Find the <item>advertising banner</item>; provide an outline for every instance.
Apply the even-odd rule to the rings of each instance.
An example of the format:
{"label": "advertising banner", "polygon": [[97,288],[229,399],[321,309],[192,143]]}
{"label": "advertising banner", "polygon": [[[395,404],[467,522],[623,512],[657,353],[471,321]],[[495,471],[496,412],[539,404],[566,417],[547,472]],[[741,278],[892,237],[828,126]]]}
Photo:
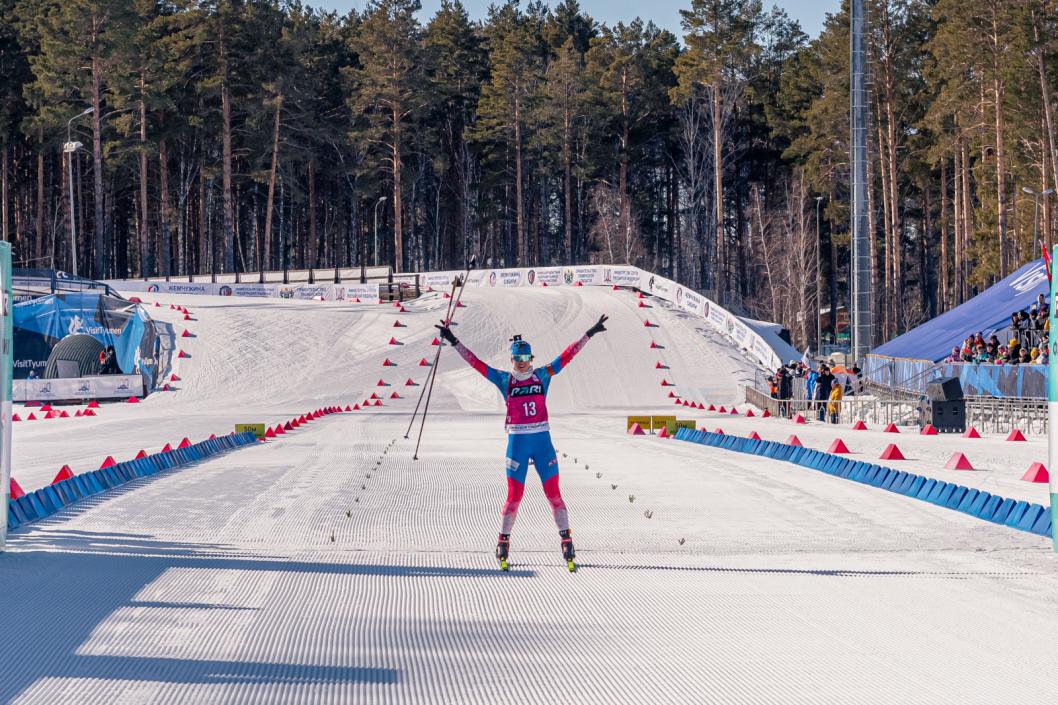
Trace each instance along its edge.
{"label": "advertising banner", "polygon": [[123,399],[131,396],[142,397],[144,393],[144,384],[142,375],[101,375],[89,377],[46,379],[27,379],[14,381],[13,388],[14,401],[39,401],[43,402],[78,399],[99,399],[114,398]]}
{"label": "advertising banner", "polygon": [[[493,268],[472,270],[465,284],[470,287],[506,288],[533,286],[567,286],[584,285],[637,287],[644,292],[666,300],[688,313],[702,319],[733,341],[767,369],[774,369],[783,363],[772,346],[754,329],[706,297],[662,276],[628,265],[579,265],[570,266],[523,268]],[[130,281],[108,283],[118,290],[182,293],[215,293],[208,287],[217,286],[229,289],[216,292],[222,295],[273,296],[302,299],[321,297],[325,300],[378,300],[378,284],[369,284],[370,291],[357,290],[358,285],[343,284],[327,286],[295,285],[220,285]],[[448,291],[455,276],[462,274],[460,270],[419,273],[419,283],[425,290]],[[394,274],[394,281],[414,281],[414,274]],[[134,288],[142,285],[156,288]],[[247,287],[244,294],[238,287]]]}
{"label": "advertising banner", "polygon": [[16,358],[14,362],[14,373],[17,378],[43,377],[52,349],[68,336],[79,334],[91,336],[104,345],[114,347],[118,366],[123,374],[143,373],[152,386],[161,374],[159,363],[160,343],[152,320],[140,306],[116,297],[86,291],[50,295],[16,305],[12,309]]}
{"label": "advertising banner", "polygon": [[215,283],[159,282],[136,280],[117,280],[109,282],[110,286],[118,291],[131,292],[160,293],[294,299],[302,300],[319,299],[326,301],[348,301],[358,298],[365,302],[377,302],[379,298],[379,283],[319,283],[315,284],[299,283],[286,284],[278,283]]}

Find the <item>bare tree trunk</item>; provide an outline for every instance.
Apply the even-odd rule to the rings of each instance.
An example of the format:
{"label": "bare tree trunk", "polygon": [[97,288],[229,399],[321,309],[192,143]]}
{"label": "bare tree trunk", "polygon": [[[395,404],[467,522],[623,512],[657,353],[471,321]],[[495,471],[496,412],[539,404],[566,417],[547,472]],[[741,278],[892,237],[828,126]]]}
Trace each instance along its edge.
{"label": "bare tree trunk", "polygon": [[516,228],[514,249],[517,260],[515,264],[522,265],[526,263],[525,250],[524,209],[523,183],[521,104],[520,99],[516,97],[514,119],[515,141],[514,147],[515,153]]}
{"label": "bare tree trunk", "polygon": [[878,162],[880,169],[883,219],[884,223],[884,265],[883,269],[884,277],[884,288],[881,293],[883,306],[883,329],[885,338],[891,337],[894,327],[892,299],[893,287],[893,272],[892,219],[890,210],[888,165],[886,155],[888,151],[882,127],[880,105],[875,101],[876,111],[878,115],[877,127],[878,137]]}
{"label": "bare tree trunk", "polygon": [[395,102],[392,109],[393,142],[391,150],[391,157],[393,176],[393,197],[394,215],[393,219],[394,237],[394,271],[398,272],[403,271],[403,214],[402,191],[402,136],[400,112],[400,104]]}
{"label": "bare tree trunk", "polygon": [[232,189],[232,147],[231,102],[228,83],[228,67],[224,24],[222,20],[219,26],[219,38],[218,47],[220,68],[222,116],[222,179],[223,201],[223,254],[222,271],[227,272],[234,271],[234,209]]}
{"label": "bare tree trunk", "polygon": [[962,279],[962,290],[960,302],[969,298],[969,291],[968,272],[966,258],[973,230],[972,207],[970,192],[970,184],[969,147],[965,140],[960,143],[962,153],[961,176],[963,193],[962,197],[963,219],[963,238],[962,249],[963,257],[959,262],[963,270]]}
{"label": "bare tree trunk", "polygon": [[718,296],[722,299],[728,288],[728,274],[726,260],[726,249],[724,223],[723,197],[722,150],[722,140],[721,87],[718,81],[712,88],[713,134],[713,153],[715,224],[716,228],[716,255],[718,282],[717,288]]}
{"label": "bare tree trunk", "polygon": [[[150,250],[148,228],[149,214],[148,193],[147,135],[146,130],[147,122],[145,101],[141,98],[138,105],[140,125],[139,136],[140,145],[139,160],[139,234],[138,242],[139,246],[140,276],[146,278],[150,270]],[[141,96],[145,90],[144,75],[140,75],[140,88]]]}
{"label": "bare tree trunk", "polygon": [[563,144],[562,149],[563,171],[564,209],[564,254],[567,264],[573,264],[572,245],[572,168],[571,145],[571,111],[567,104],[563,113]]}
{"label": "bare tree trunk", "polygon": [[102,92],[102,74],[98,57],[93,57],[91,64],[91,99],[94,110],[92,114],[93,149],[93,190],[94,198],[93,209],[94,213],[93,252],[93,264],[90,276],[97,278],[105,278],[106,253],[104,213],[103,163],[102,146],[102,118],[101,114]]}
{"label": "bare tree trunk", "polygon": [[6,141],[0,147],[0,189],[0,236],[4,242],[10,242],[9,229],[9,179],[8,175],[9,167],[9,146]]}
{"label": "bare tree trunk", "polygon": [[1007,223],[1005,186],[1006,172],[1004,141],[1003,102],[1005,91],[1005,82],[1001,76],[1000,53],[1000,38],[996,2],[991,2],[992,29],[993,81],[996,148],[997,206],[997,234],[999,241],[1000,278],[1005,278],[1009,270],[1009,246],[1007,242]]}
{"label": "bare tree trunk", "polygon": [[159,142],[160,205],[159,210],[160,241],[161,241],[160,251],[162,270],[163,275],[168,276],[173,273],[172,262],[173,261],[171,236],[172,226],[172,216],[169,189],[168,159],[167,142],[163,137]]}
{"label": "bare tree trunk", "polygon": [[926,264],[931,252],[930,243],[933,237],[932,203],[930,197],[930,179],[926,178],[923,184],[923,232],[920,238],[920,265],[918,278],[923,309],[929,318],[935,317],[936,288],[930,286],[929,277],[932,270],[927,268]]}
{"label": "bare tree trunk", "polygon": [[[45,167],[43,137],[43,129],[38,127],[37,139],[36,180],[35,221],[35,231],[36,235],[34,253],[34,258],[39,259],[44,257],[45,246],[44,237],[44,206],[45,196],[44,192],[45,178]],[[52,267],[54,268],[55,253],[53,248],[52,253]]]}
{"label": "bare tree trunk", "polygon": [[272,148],[267,199],[263,237],[263,244],[261,266],[263,270],[272,267],[271,247],[273,215],[280,130],[281,112],[284,96],[280,94],[275,97],[275,108],[272,141]]}
{"label": "bare tree trunk", "polygon": [[950,309],[949,288],[948,216],[948,190],[947,157],[943,156],[940,161],[940,227],[939,231],[940,271],[938,313]]}
{"label": "bare tree trunk", "polygon": [[308,166],[308,210],[309,226],[308,251],[305,258],[308,268],[315,268],[317,264],[318,237],[317,224],[316,183],[316,163],[314,159],[309,161]]}
{"label": "bare tree trunk", "polygon": [[207,229],[206,210],[205,171],[200,163],[199,167],[198,190],[197,219],[199,259],[200,268],[208,269],[211,273],[215,272],[214,263],[215,249],[210,246]]}
{"label": "bare tree trunk", "polygon": [[895,118],[893,108],[891,80],[886,89],[886,109],[888,160],[887,171],[889,179],[890,221],[892,232],[890,239],[892,250],[892,280],[893,288],[891,288],[893,333],[902,332],[903,324],[902,308],[903,302],[903,255],[898,178],[898,169]]}
{"label": "bare tree trunk", "polygon": [[[872,305],[875,312],[880,310],[878,306],[881,294],[880,279],[877,257],[877,233],[874,173],[874,161],[871,157],[871,146],[868,129],[867,151],[865,155],[866,167],[866,184],[868,233],[870,273],[874,298]],[[882,337],[882,326],[874,325],[873,330],[874,342],[877,343]],[[849,286],[850,304],[847,310],[851,315],[851,288]],[[836,336],[837,327],[836,319],[833,323]]]}

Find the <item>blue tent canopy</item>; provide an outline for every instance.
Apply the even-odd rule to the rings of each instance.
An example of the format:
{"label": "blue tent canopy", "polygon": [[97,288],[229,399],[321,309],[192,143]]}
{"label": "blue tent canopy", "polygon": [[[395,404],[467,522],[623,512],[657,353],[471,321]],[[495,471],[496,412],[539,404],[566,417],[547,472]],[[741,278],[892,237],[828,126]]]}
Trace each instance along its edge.
{"label": "blue tent canopy", "polygon": [[156,383],[159,373],[159,342],[154,323],[141,306],[97,291],[55,293],[12,306],[14,343],[14,377],[22,379],[32,370],[43,370],[52,348],[67,335],[86,334],[98,339],[103,345],[114,345],[118,365],[124,374],[139,372],[147,377],[149,387]]}
{"label": "blue tent canopy", "polygon": [[1012,274],[963,304],[874,349],[872,353],[891,357],[938,361],[950,354],[951,348],[960,345],[968,335],[983,332],[986,336],[995,331],[1008,327],[1011,314],[1015,311],[1029,308],[1041,293],[1048,297],[1049,287],[1044,263],[1042,259],[1025,265]]}

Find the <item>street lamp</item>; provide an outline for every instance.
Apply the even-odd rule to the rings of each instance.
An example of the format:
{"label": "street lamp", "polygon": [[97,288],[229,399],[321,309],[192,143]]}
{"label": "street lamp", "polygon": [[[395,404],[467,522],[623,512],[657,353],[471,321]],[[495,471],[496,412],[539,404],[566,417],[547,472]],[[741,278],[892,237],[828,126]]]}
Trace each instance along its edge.
{"label": "street lamp", "polygon": [[[816,201],[817,241],[816,262],[817,266],[816,277],[816,300],[815,313],[817,340],[817,354],[822,354],[820,305],[821,301],[821,287],[820,283],[821,275],[821,245],[820,208],[823,196],[814,197]],[[832,321],[836,321],[835,313],[832,309],[831,314]]]}
{"label": "street lamp", "polygon": [[378,233],[378,208],[387,200],[387,196],[382,196],[377,201],[374,208],[374,250],[375,266],[378,266],[378,252],[379,248]]}
{"label": "street lamp", "polygon": [[1034,215],[1034,248],[1039,252],[1039,245],[1038,230],[1040,197],[1049,195],[1054,193],[1054,189],[1046,189],[1038,193],[1028,187],[1023,187],[1022,191],[1034,197],[1035,204]]}
{"label": "street lamp", "polygon": [[78,271],[76,245],[76,211],[74,197],[72,158],[73,153],[82,146],[82,143],[73,141],[71,133],[73,121],[92,113],[95,109],[91,107],[69,119],[67,126],[67,139],[63,146],[63,151],[67,155],[70,205],[70,254],[72,266],[72,274],[77,277]]}

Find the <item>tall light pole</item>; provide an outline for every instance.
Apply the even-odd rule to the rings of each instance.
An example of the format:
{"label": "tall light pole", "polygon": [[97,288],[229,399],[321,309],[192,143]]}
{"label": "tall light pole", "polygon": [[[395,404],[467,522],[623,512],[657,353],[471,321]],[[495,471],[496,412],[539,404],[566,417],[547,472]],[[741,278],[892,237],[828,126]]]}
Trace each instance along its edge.
{"label": "tall light pole", "polygon": [[74,197],[72,158],[73,153],[82,146],[82,143],[73,141],[71,132],[73,121],[92,113],[95,109],[90,107],[68,120],[67,129],[67,140],[63,146],[63,151],[67,155],[70,205],[70,255],[72,266],[72,274],[77,277],[78,271],[76,245],[76,211]]}
{"label": "tall light pole", "polygon": [[387,200],[387,196],[382,196],[377,201],[374,208],[374,253],[375,267],[378,263],[378,251],[379,247],[378,234],[378,208]]}
{"label": "tall light pole", "polygon": [[[1049,195],[1054,193],[1054,189],[1046,189],[1038,193],[1028,187],[1023,187],[1022,191],[1032,196],[1035,204],[1034,211],[1034,221],[1033,225],[1034,237],[1034,246],[1036,254],[1040,252],[1040,247],[1038,231],[1039,217],[1040,197]],[[1036,258],[1034,253],[1033,258]]]}
{"label": "tall light pole", "polygon": [[[821,330],[821,318],[820,314],[821,306],[821,227],[820,207],[824,196],[815,196],[816,206],[816,236],[817,234],[816,261],[817,268],[816,275],[816,308],[815,312],[816,330],[817,354],[822,355]],[[834,323],[836,331],[836,312],[831,310],[831,319]]]}

